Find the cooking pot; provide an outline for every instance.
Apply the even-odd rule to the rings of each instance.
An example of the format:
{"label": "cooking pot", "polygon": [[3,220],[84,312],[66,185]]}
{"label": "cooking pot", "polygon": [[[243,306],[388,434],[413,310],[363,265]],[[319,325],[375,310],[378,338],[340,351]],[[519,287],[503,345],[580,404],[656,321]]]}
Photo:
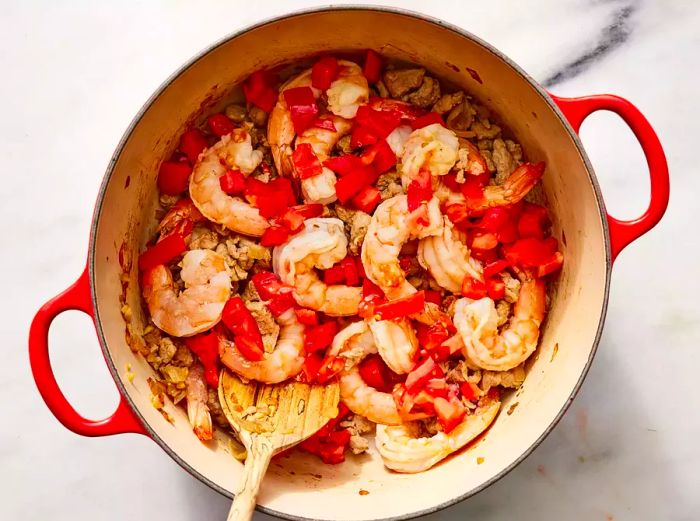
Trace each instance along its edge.
{"label": "cooking pot", "polygon": [[[168,419],[153,407],[147,379],[154,373],[148,364],[128,347],[125,321],[120,311],[123,301],[133,309],[132,327],[138,331],[144,325],[136,258],[155,229],[156,179],[159,163],[172,153],[184,128],[225,105],[234,89],[250,72],[324,52],[358,52],[371,47],[389,58],[414,62],[465,90],[494,110],[522,145],[530,161],[546,161],[547,169],[542,182],[553,220],[553,235],[559,239],[566,262],[551,292],[549,313],[541,335],[541,345],[521,389],[506,396],[495,424],[478,442],[424,473],[411,475],[388,472],[376,451],[333,467],[301,452],[272,462],[258,502],[260,511],[290,519],[405,519],[433,512],[471,496],[499,479],[526,457],[556,425],[580,387],[596,351],[605,318],[612,265],[620,250],[658,223],[668,205],[669,187],[667,165],[660,142],[644,116],[628,101],[608,94],[564,99],[549,94],[516,65],[491,46],[463,30],[423,15],[385,8],[337,7],[302,12],[261,23],[223,39],[172,75],[145,104],[122,138],[108,167],[98,196],[91,227],[87,266],[76,282],[41,308],[32,322],[29,338],[30,361],[37,386],[49,409],[67,428],[86,437],[138,432],[150,437],[190,474],[230,498],[243,468],[223,438],[212,445],[204,445],[195,437],[183,409],[167,404]],[[629,126],[641,144],[649,167],[652,196],[647,210],[640,218],[625,222],[607,215],[596,176],[576,133],[584,118],[598,109],[616,112]],[[48,354],[48,330],[54,317],[67,309],[78,309],[92,316],[104,357],[122,397],[114,414],[98,422],[83,418],[66,400],[53,375]]]}

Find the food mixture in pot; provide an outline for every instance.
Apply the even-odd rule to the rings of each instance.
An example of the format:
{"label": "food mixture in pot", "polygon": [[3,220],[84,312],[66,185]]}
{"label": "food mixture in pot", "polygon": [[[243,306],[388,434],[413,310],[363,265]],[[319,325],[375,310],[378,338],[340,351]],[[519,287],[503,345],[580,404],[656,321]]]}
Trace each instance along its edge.
{"label": "food mixture in pot", "polygon": [[203,443],[212,439],[214,428],[229,429],[216,393],[220,369],[231,371],[244,379],[272,383],[293,379],[312,383],[339,382],[341,398],[338,416],[299,447],[330,464],[341,463],[349,453],[362,454],[373,442],[387,467],[400,472],[422,472],[464,446],[487,428],[499,411],[501,394],[523,384],[526,362],[536,350],[546,307],[546,281],[563,266],[557,240],[551,237],[548,210],[527,196],[546,172],[545,164],[528,162],[519,143],[506,137],[486,107],[416,66],[383,65],[380,55],[370,51],[357,63],[326,55],[311,67],[281,82],[275,70],[256,71],[242,84],[247,103],[230,105],[182,135],[176,152],[161,164],[158,179],[161,207],[157,232],[139,258],[141,288],[150,321],[139,341],[131,343],[156,370],[151,385],[154,406],[162,408],[165,398],[185,405],[195,434]]}

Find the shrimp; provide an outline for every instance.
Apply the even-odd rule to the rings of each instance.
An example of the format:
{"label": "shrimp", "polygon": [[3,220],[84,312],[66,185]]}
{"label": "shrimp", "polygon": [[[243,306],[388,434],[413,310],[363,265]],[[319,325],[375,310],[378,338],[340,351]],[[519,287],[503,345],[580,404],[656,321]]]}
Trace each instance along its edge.
{"label": "shrimp", "polygon": [[189,192],[193,203],[206,218],[244,235],[261,236],[269,226],[269,222],[261,216],[258,210],[240,198],[228,195],[221,188],[219,179],[229,169],[237,169],[246,174],[252,173],[262,161],[262,151],[252,149],[251,135],[241,129],[236,129],[229,134],[222,137],[220,141],[200,154],[190,179]]}
{"label": "shrimp", "polygon": [[545,315],[545,285],[541,279],[536,279],[521,271],[520,276],[522,284],[510,323],[498,334],[498,318],[494,301],[487,297],[475,301],[465,298],[459,299],[455,304],[454,323],[464,343],[464,354],[467,359],[480,368],[493,371],[504,371],[509,370],[521,364],[533,353],[537,346],[539,335],[539,327]]}
{"label": "shrimp", "polygon": [[189,198],[182,198],[175,203],[167,212],[158,225],[158,231],[161,238],[167,236],[176,229],[182,229],[188,223],[194,224],[206,220]]}
{"label": "shrimp", "polygon": [[406,279],[405,274],[399,264],[399,253],[404,243],[410,239],[417,238],[422,238],[440,233],[443,223],[437,198],[433,198],[427,203],[428,225],[422,227],[416,226],[412,219],[412,215],[408,210],[406,195],[400,194],[386,200],[379,205],[372,216],[361,250],[361,258],[367,277],[383,290],[388,299],[392,300],[412,294],[416,290]]}
{"label": "shrimp", "polygon": [[[281,87],[278,100],[270,115],[267,135],[276,168],[281,175],[291,177],[294,171],[292,156],[293,149],[292,144],[296,135],[293,124],[290,111],[282,93],[288,89],[300,87],[310,87],[315,98],[320,98],[322,91],[313,87],[311,79],[311,69],[307,69]],[[339,68],[338,78],[332,82],[326,93],[328,101],[328,110],[333,114],[346,120],[354,118],[360,105],[367,103],[369,96],[369,87],[360,67],[355,63],[344,60],[338,60]],[[334,144],[343,135],[333,136]],[[334,123],[338,129],[335,118]],[[342,131],[347,133],[349,129]]]}
{"label": "shrimp", "polygon": [[231,278],[222,255],[210,250],[189,250],[183,257],[180,275],[186,287],[178,295],[170,269],[164,265],[159,265],[143,273],[143,295],[154,323],[159,328],[172,336],[181,337],[188,337],[207,330],[214,326],[220,319],[224,306],[230,295],[231,287]]}
{"label": "shrimp", "polygon": [[337,333],[328,352],[328,356],[338,356],[346,358],[345,367],[339,375],[339,387],[341,399],[353,413],[361,415],[372,421],[388,425],[397,425],[402,423],[392,394],[379,391],[366,384],[359,373],[359,364],[367,355],[377,353],[377,346],[366,322],[360,321],[351,324]]}
{"label": "shrimp", "polygon": [[416,179],[420,171],[428,170],[433,177],[445,175],[452,169],[458,158],[459,142],[455,133],[439,124],[435,123],[413,131],[406,142],[404,148],[401,167],[402,183],[405,189],[412,180]]}
{"label": "shrimp", "polygon": [[[335,115],[331,119],[336,131],[312,127],[306,130],[297,137],[296,144],[306,143],[310,144],[318,159],[322,163],[329,158],[331,151],[339,139],[348,134],[352,127],[351,121]],[[320,174],[301,180],[301,190],[306,202],[327,204],[337,200],[335,191],[336,177],[335,173],[324,165]]]}
{"label": "shrimp", "polygon": [[467,415],[460,425],[448,434],[440,432],[430,437],[412,437],[411,424],[402,424],[394,426],[377,425],[376,437],[375,441],[385,466],[395,471],[403,473],[415,473],[425,471],[449,455],[463,447],[486,429],[494,420],[500,407],[500,401],[492,401],[479,406],[474,412]]}
{"label": "shrimp", "polygon": [[450,220],[445,216],[441,234],[424,238],[419,241],[417,257],[422,267],[429,271],[438,284],[445,289],[454,293],[460,293],[463,281],[466,275],[476,279],[482,279],[482,266],[478,261],[470,256],[469,250],[465,243],[465,238],[463,233],[455,229]]}
{"label": "shrimp", "polygon": [[512,172],[502,185],[488,185],[483,188],[483,197],[478,199],[472,198],[466,198],[463,194],[450,190],[444,183],[438,182],[433,194],[443,203],[447,205],[461,205],[468,213],[478,213],[492,207],[505,206],[516,204],[526,196],[543,175],[545,164],[541,162],[536,164],[524,163]]}
{"label": "shrimp", "polygon": [[403,374],[410,372],[415,364],[415,356],[418,350],[418,341],[410,322],[406,319],[396,321],[390,320],[373,320],[368,323],[377,349],[382,358],[389,368],[396,373]]}
{"label": "shrimp", "polygon": [[208,441],[212,439],[213,435],[212,421],[208,405],[208,389],[204,377],[204,370],[201,364],[195,362],[189,369],[188,375],[186,379],[186,389],[187,411],[189,420],[195,434],[202,441]]}
{"label": "shrimp", "polygon": [[335,316],[355,315],[357,312],[361,297],[361,288],[342,285],[326,285],[318,276],[314,268],[327,269],[347,256],[347,239],[345,235],[343,222],[336,218],[312,218],[305,221],[303,230],[288,241],[273,250],[273,269],[283,282],[294,288],[293,295],[299,305]]}
{"label": "shrimp", "polygon": [[280,330],[275,350],[264,355],[264,359],[260,361],[250,361],[241,354],[233,342],[221,337],[219,348],[219,355],[223,364],[237,374],[247,379],[269,384],[273,384],[281,382],[295,376],[301,371],[304,361],[304,326],[298,322],[294,309],[289,309],[276,318]]}

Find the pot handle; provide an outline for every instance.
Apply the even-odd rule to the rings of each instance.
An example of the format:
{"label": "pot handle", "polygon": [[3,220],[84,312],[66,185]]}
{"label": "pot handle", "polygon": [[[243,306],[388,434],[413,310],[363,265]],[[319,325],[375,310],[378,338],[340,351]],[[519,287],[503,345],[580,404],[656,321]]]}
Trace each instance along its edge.
{"label": "pot handle", "polygon": [[619,220],[608,214],[607,218],[610,234],[612,261],[630,243],[647,232],[657,224],[665,213],[669,199],[669,178],[667,162],[660,142],[655,132],[643,114],[630,102],[617,96],[604,94],[573,98],[558,97],[550,94],[577,134],[583,121],[592,113],[599,110],[612,111],[621,117],[633,132],[640,144],[648,164],[651,187],[651,196],[649,206],[641,217],[631,220]]}
{"label": "pot handle", "polygon": [[78,280],[67,289],[43,305],[36,314],[31,325],[29,335],[29,358],[34,379],[41,395],[49,409],[64,426],[77,434],[94,437],[125,433],[136,433],[148,435],[122,395],[119,404],[113,415],[101,420],[89,420],[81,416],[68,401],[60,389],[54,375],[49,357],[48,332],[52,322],[57,315],[67,310],[79,310],[90,316],[95,321],[91,299],[87,266]]}

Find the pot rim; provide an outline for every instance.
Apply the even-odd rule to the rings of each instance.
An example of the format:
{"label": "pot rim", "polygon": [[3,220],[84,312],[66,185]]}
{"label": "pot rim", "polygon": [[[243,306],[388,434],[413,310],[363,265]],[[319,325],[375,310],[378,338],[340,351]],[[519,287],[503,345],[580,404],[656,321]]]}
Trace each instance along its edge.
{"label": "pot rim", "polygon": [[[376,518],[371,521],[398,521],[411,519],[437,512],[472,497],[501,479],[526,459],[544,440],[558,424],[578,393],[587,375],[598,348],[606,316],[609,296],[612,261],[609,227],[603,198],[597,178],[579,137],[545,89],[512,60],[494,47],[465,29],[429,15],[406,9],[368,4],[339,5],[301,9],[266,19],[224,36],[192,57],[169,76],[144,103],[130,123],[118,143],[106,169],[98,194],[91,223],[88,256],[89,285],[98,340],[110,372],[121,394],[150,436],[175,462],[191,475],[225,497],[233,498],[233,494],[221,487],[193,468],[164,442],[151,427],[131,399],[111,357],[102,326],[95,288],[95,245],[98,225],[107,187],[111,179],[113,171],[126,143],[148,109],[176,79],[206,55],[235,38],[266,25],[311,14],[339,11],[374,11],[419,19],[473,41],[511,67],[524,78],[556,115],[573,141],[584,164],[595,195],[605,240],[605,273],[604,296],[596,333],[588,358],[579,378],[567,399],[556,416],[543,432],[521,455],[495,476],[460,495],[435,506],[403,515],[381,518]],[[310,521],[315,518],[292,515],[256,504],[256,511],[292,521]]]}

